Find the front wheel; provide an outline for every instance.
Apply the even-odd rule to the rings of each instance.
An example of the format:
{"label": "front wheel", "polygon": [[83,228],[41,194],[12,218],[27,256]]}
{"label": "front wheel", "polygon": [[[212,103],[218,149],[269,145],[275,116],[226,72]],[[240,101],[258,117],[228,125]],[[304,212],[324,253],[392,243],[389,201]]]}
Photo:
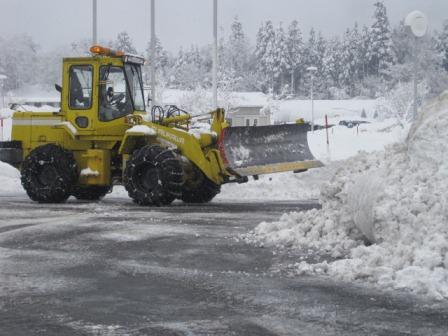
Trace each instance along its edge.
{"label": "front wheel", "polygon": [[193,170],[190,179],[186,181],[184,185],[182,190],[182,194],[181,198],[183,202],[188,203],[206,203],[211,201],[220,191],[220,186],[211,181],[197,168],[193,166]]}
{"label": "front wheel", "polygon": [[181,197],[181,190],[183,182],[183,172],[180,161],[172,150],[163,148],[157,145],[147,145],[134,152],[130,159],[127,163],[124,175],[124,184],[129,195],[137,204],[144,205],[154,205],[158,206],[171,204],[175,198]]}
{"label": "front wheel", "polygon": [[26,158],[23,163],[21,173],[21,183],[31,200],[43,203],[61,203],[66,201],[69,196],[73,186],[77,180],[77,165],[72,153],[54,144],[47,144],[33,150]]}

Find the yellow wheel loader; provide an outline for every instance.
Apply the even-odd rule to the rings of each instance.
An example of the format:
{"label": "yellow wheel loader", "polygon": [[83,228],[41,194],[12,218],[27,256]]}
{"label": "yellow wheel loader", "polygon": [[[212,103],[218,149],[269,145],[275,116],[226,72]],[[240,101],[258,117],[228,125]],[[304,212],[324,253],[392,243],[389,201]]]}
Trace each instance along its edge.
{"label": "yellow wheel loader", "polygon": [[61,95],[61,107],[59,112],[40,112],[16,111],[12,119],[12,141],[0,142],[0,159],[18,168],[21,173],[21,182],[31,200],[43,203],[54,203],[63,202],[71,196],[84,200],[98,200],[110,191],[113,185],[122,184],[135,202],[142,205],[166,205],[178,199],[188,203],[202,203],[210,201],[220,190],[220,186],[225,183],[247,181],[248,177],[262,174],[287,171],[299,171],[321,166],[320,162],[314,159],[309,150],[306,135],[309,126],[304,124],[252,127],[228,127],[223,109],[217,109],[209,113],[210,131],[192,132],[190,128],[194,116],[173,106],[166,108],[154,106],[150,114],[146,112],[141,69],[145,59],[99,46],[94,46],[90,49],[92,57],[68,58],[63,59],[63,86],[55,86]]}

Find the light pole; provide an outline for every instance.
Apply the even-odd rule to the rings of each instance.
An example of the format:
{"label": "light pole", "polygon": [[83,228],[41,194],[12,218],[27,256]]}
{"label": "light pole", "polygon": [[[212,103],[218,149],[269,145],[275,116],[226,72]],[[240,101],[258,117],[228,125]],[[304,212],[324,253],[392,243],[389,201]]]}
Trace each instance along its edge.
{"label": "light pole", "polygon": [[311,127],[313,134],[314,132],[314,100],[313,96],[314,84],[314,74],[317,70],[317,67],[313,66],[311,66],[306,69],[306,70],[310,72],[311,80],[311,88],[310,92],[311,106]]}
{"label": "light pole", "polygon": [[7,76],[2,74],[0,74],[0,91],[2,99],[2,108],[6,107],[5,106],[5,102],[4,87],[4,82],[7,78]]}
{"label": "light pole", "polygon": [[417,81],[418,63],[417,61],[418,39],[426,35],[428,25],[426,16],[422,12],[418,11],[413,11],[406,16],[404,24],[410,30],[414,37],[414,44],[413,61],[414,65],[413,78],[413,119],[415,120],[417,117],[417,99],[418,95],[417,88]]}
{"label": "light pole", "polygon": [[98,43],[97,26],[97,0],[92,0],[92,44],[95,45]]}
{"label": "light pole", "polygon": [[151,110],[154,105],[156,105],[156,85],[155,62],[155,49],[156,45],[155,22],[155,0],[151,0],[151,30],[150,53],[150,67],[151,89]]}
{"label": "light pole", "polygon": [[218,2],[217,0],[213,0],[213,58],[212,81],[212,85],[213,107],[215,110],[218,106],[217,97],[217,77],[218,57],[217,36],[217,25],[218,27],[217,20],[218,20],[217,13]]}

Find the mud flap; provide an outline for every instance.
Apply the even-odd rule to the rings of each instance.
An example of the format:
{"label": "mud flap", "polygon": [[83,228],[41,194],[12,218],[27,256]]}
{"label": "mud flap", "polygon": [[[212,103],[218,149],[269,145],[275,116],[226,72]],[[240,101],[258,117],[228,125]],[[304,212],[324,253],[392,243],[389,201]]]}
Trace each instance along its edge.
{"label": "mud flap", "polygon": [[255,127],[231,127],[224,129],[220,137],[220,148],[221,154],[228,168],[243,176],[258,175],[279,172],[305,170],[317,167],[321,167],[322,163],[314,158],[308,146],[307,135],[309,128],[309,124],[286,124],[284,125],[261,126]]}

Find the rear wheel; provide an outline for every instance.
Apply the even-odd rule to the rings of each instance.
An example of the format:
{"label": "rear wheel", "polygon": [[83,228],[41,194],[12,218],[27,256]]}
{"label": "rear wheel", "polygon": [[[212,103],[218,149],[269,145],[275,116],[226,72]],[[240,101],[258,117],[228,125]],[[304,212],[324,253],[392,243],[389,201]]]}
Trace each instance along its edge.
{"label": "rear wheel", "polygon": [[127,164],[124,175],[124,185],[130,197],[137,203],[141,205],[167,205],[171,203],[177,198],[181,196],[181,190],[183,182],[183,173],[180,161],[172,150],[165,149],[157,145],[147,145],[134,152]]}
{"label": "rear wheel", "polygon": [[73,196],[79,200],[92,200],[90,201],[98,200],[102,199],[111,189],[111,187],[107,186],[78,186],[73,189],[72,194]]}
{"label": "rear wheel", "polygon": [[37,148],[32,151],[23,162],[21,174],[21,182],[29,197],[34,201],[42,203],[61,203],[67,200],[74,184],[76,183],[78,175],[76,162],[71,152],[67,151],[56,145],[52,144],[48,144]]}
{"label": "rear wheel", "polygon": [[211,201],[220,191],[220,186],[211,181],[198,169],[194,166],[191,178],[184,184],[182,191],[182,201],[186,203],[206,203]]}

